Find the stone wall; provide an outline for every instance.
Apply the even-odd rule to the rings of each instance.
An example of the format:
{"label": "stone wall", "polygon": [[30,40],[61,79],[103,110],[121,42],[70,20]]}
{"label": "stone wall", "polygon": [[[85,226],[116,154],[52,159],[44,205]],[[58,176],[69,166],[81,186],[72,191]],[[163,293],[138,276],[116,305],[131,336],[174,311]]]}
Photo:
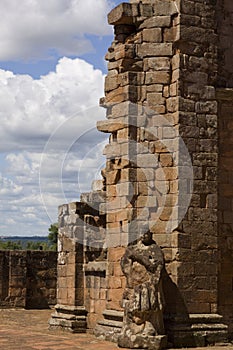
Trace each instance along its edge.
{"label": "stone wall", "polygon": [[57,304],[51,318],[50,323],[50,328],[62,328],[74,332],[83,332],[87,329],[93,329],[97,321],[103,318],[102,314],[106,305],[106,252],[104,247],[105,237],[105,214],[101,205],[105,205],[105,182],[100,180],[93,183],[93,192],[82,194],[81,201],[63,205],[59,209],[58,261]]}
{"label": "stone wall", "polygon": [[[217,72],[217,48],[215,28],[211,19],[215,14],[215,6],[201,2],[196,3],[188,1],[150,1],[144,2],[134,1],[129,4],[121,4],[109,14],[109,23],[115,26],[115,39],[106,56],[109,72],[105,83],[106,97],[102,102],[107,108],[107,121],[97,125],[99,130],[112,133],[111,140],[105,151],[107,159],[106,178],[108,211],[107,216],[107,228],[110,239],[120,246],[127,244],[141,227],[148,225],[153,231],[155,240],[163,247],[169,275],[179,288],[188,313],[216,312],[217,296],[217,271],[216,267],[217,247],[216,173],[217,137],[217,105],[214,86]],[[192,161],[194,168],[194,192],[188,213],[179,226],[179,221],[184,213],[182,203],[192,190],[190,166]],[[185,166],[180,149],[179,135],[183,138],[191,159]],[[131,112],[127,107],[130,100],[133,104],[136,121],[127,119]],[[177,312],[177,308],[183,310],[179,304],[171,300],[169,312]],[[209,279],[204,286],[203,279]],[[206,263],[204,267],[202,263],[205,258]]]}
{"label": "stone wall", "polygon": [[233,87],[233,71],[232,62],[233,40],[233,24],[232,20],[233,12],[233,4],[231,0],[217,0],[217,20],[216,22],[218,26],[219,42],[219,55],[218,62],[219,66],[218,73],[218,87],[224,87],[229,88]]}
{"label": "stone wall", "polygon": [[[138,239],[142,233],[150,229],[153,233],[153,237],[163,251],[166,264],[166,272],[163,277],[163,287],[166,305],[164,314],[166,331],[174,346],[206,345],[226,340],[227,327],[221,320],[231,325],[232,285],[231,269],[232,253],[231,242],[232,230],[232,182],[230,176],[231,170],[231,121],[232,93],[226,90],[216,93],[216,86],[231,86],[231,66],[228,62],[231,55],[231,26],[229,22],[232,10],[231,1],[181,0],[131,0],[130,3],[122,3],[110,12],[108,20],[114,27],[115,38],[106,55],[108,63],[108,74],[105,81],[105,95],[99,103],[106,109],[106,119],[97,123],[98,130],[110,134],[109,144],[105,147],[106,167],[102,171],[104,186],[97,191],[82,195],[80,203],[61,206],[59,237],[60,242],[59,257],[63,263],[63,268],[58,267],[58,280],[58,291],[61,304],[52,318],[51,325],[62,326],[66,318],[66,327],[76,331],[83,330],[81,321],[87,312],[87,327],[98,335],[115,341],[121,328],[123,311],[122,298],[125,287],[125,278],[121,270],[120,261],[127,246]],[[84,287],[82,297],[75,293],[69,300],[68,295],[71,289],[77,292],[80,286]],[[71,311],[76,316],[74,324],[69,323]],[[58,323],[61,311],[66,309]]]}
{"label": "stone wall", "polygon": [[[106,167],[106,183],[107,213],[106,218],[109,270],[108,274],[109,278],[107,309],[120,311],[122,295],[124,288],[124,279],[119,264],[120,259],[127,244],[138,238],[141,230],[152,229],[156,240],[164,249],[166,261],[170,264],[172,254],[171,235],[167,233],[168,220],[171,219],[170,224],[178,221],[178,208],[174,209],[176,205],[178,193],[178,173],[174,161],[178,148],[177,129],[172,127],[178,122],[177,109],[177,80],[178,56],[173,59],[173,43],[178,33],[177,21],[178,9],[173,1],[151,5],[151,2],[137,4],[135,0],[132,4],[121,4],[109,14],[109,23],[114,25],[115,38],[106,56],[109,71],[105,83],[106,96],[101,102],[106,108],[107,120],[96,124],[99,130],[105,132],[111,132],[110,144],[104,149],[107,160]],[[110,281],[119,281],[114,283]]]}
{"label": "stone wall", "polygon": [[0,305],[3,307],[13,307],[36,308],[47,308],[56,303],[56,299],[57,259],[57,252],[29,251],[0,251]]}
{"label": "stone wall", "polygon": [[220,277],[219,282],[219,311],[224,317],[230,329],[230,333],[233,334],[233,316],[232,312],[233,302],[233,276],[232,272],[233,250],[233,182],[232,178],[233,168],[233,155],[232,151],[233,147],[233,138],[232,134],[233,126],[233,89],[220,89],[217,93],[219,104],[219,164],[218,175],[219,181],[218,185],[219,195],[219,238],[220,256],[219,273]]}
{"label": "stone wall", "polygon": [[187,147],[192,161],[193,169],[193,194],[189,208],[178,229],[179,233],[177,237],[177,252],[174,263],[177,268],[177,285],[187,308],[188,313],[192,314],[201,313],[211,314],[217,312],[217,303],[218,295],[217,291],[218,269],[217,265],[218,253],[217,208],[217,162],[218,146],[217,123],[217,103],[215,93],[215,87],[217,76],[217,39],[215,21],[215,3],[210,1],[200,1],[196,2],[181,1],[180,14],[180,37],[175,43],[176,50],[179,52],[178,87],[179,132]]}

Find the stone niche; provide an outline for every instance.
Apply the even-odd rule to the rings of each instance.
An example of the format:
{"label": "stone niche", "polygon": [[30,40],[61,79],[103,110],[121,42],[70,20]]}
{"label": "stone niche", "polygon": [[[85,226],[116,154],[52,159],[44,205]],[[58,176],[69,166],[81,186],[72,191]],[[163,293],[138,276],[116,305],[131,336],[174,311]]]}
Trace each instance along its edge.
{"label": "stone niche", "polygon": [[[102,172],[103,179],[93,185],[93,192],[82,195],[79,202],[61,206],[59,217],[58,304],[50,322],[51,327],[60,327],[73,331],[92,331],[99,337],[118,342],[124,331],[127,305],[124,301],[129,282],[120,263],[132,244],[137,244],[143,234],[149,230],[163,254],[164,264],[161,280],[164,302],[162,309],[164,328],[163,335],[173,347],[205,346],[225,341],[232,336],[232,229],[232,154],[231,150],[232,112],[232,68],[229,63],[232,56],[232,26],[230,22],[232,10],[231,1],[149,0],[133,0],[119,5],[108,14],[109,24],[114,26],[114,39],[105,57],[108,62],[108,74],[105,80],[105,96],[100,101],[100,105],[106,109],[106,119],[97,123],[97,130],[110,134],[109,143],[105,148],[106,164]],[[155,340],[139,344],[143,348],[161,348],[166,344]],[[135,344],[128,342],[129,346],[133,348]]]}

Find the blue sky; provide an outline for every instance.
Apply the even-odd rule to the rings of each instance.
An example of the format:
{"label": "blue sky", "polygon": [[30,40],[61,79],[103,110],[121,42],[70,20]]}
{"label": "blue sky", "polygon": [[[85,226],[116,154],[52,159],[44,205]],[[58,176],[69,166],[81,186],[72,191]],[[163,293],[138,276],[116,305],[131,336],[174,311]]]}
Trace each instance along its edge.
{"label": "blue sky", "polygon": [[0,209],[1,213],[0,236],[18,235],[22,236],[47,235],[49,225],[57,220],[57,206],[78,199],[80,193],[90,190],[92,180],[99,177],[99,171],[104,165],[102,150],[107,137],[95,130],[96,120],[105,118],[105,113],[98,105],[99,98],[103,96],[104,77],[106,70],[105,54],[112,41],[112,28],[106,23],[106,16],[110,9],[122,2],[117,0],[51,0],[47,1],[35,0],[21,0],[20,7],[17,0],[2,0],[1,7],[0,40],[0,126],[1,145],[0,150]]}

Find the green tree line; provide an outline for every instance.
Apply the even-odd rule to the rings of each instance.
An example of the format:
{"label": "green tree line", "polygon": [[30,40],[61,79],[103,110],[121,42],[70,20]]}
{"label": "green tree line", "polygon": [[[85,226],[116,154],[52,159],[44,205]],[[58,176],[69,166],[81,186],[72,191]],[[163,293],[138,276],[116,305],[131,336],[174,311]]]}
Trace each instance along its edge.
{"label": "green tree line", "polygon": [[19,241],[10,241],[12,240],[6,241],[0,241],[0,250],[33,250],[56,251],[57,249],[58,224],[56,223],[52,224],[51,224],[48,230],[49,231],[48,238],[48,242],[38,241],[27,241],[25,246],[24,246],[22,241],[18,240]]}

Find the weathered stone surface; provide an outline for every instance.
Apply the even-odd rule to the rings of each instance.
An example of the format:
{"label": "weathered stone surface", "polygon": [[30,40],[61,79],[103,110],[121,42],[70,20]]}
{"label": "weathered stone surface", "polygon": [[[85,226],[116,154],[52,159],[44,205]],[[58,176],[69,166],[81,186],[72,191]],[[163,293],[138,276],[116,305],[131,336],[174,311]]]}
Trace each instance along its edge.
{"label": "weathered stone surface", "polygon": [[57,258],[57,252],[33,251],[0,251],[0,261],[2,269],[0,267],[0,304],[4,307],[17,307],[36,308],[43,309],[56,304]]}
{"label": "weathered stone surface", "polygon": [[154,14],[158,16],[165,15],[169,15],[171,16],[179,12],[177,5],[174,1],[170,0],[165,1],[161,0],[153,0],[152,2],[154,10]]}
{"label": "weathered stone surface", "polygon": [[[60,281],[59,298],[65,303],[73,302],[86,305],[88,312],[88,324],[92,330],[98,321],[98,332],[117,341],[120,327],[119,318],[109,320],[102,312],[106,302],[106,309],[122,311],[120,299],[126,282],[119,265],[119,255],[104,249],[104,245],[123,249],[136,238],[141,227],[149,227],[158,237],[165,256],[167,272],[164,282],[164,292],[166,300],[166,328],[170,342],[184,346],[196,344],[206,345],[225,337],[227,331],[220,323],[218,333],[212,321],[197,325],[198,319],[187,324],[191,313],[221,313],[233,332],[231,309],[232,305],[232,216],[233,206],[232,173],[233,169],[232,154],[232,93],[229,89],[216,95],[216,86],[224,87],[233,85],[231,22],[233,10],[230,0],[216,2],[212,1],[134,0],[119,6],[110,13],[108,21],[114,25],[114,40],[106,56],[109,71],[105,81],[105,96],[101,103],[106,109],[107,121],[98,123],[98,130],[111,133],[109,142],[104,151],[107,158],[106,168],[102,171],[105,195],[101,197],[97,192],[80,196],[85,203],[73,207],[63,206],[59,211],[60,233],[72,239],[81,239],[96,244],[95,249],[85,246],[85,252],[76,256],[70,249],[78,250],[78,246],[66,241],[59,251]],[[131,337],[131,327],[127,339],[129,347],[156,348],[161,346],[162,340],[153,335]],[[82,257],[86,257],[85,265],[107,260],[106,271],[91,268],[83,274]],[[172,315],[181,321],[172,323],[168,317]],[[185,148],[190,156],[190,162],[183,156]],[[143,268],[137,276],[149,275]],[[73,282],[76,267],[79,278]],[[81,293],[85,281],[85,296]],[[65,269],[68,260],[70,273]],[[80,262],[73,268],[76,258]],[[96,300],[102,300],[97,306]]]}
{"label": "weathered stone surface", "polygon": [[146,28],[151,28],[156,27],[160,28],[165,27],[170,27],[171,23],[171,16],[156,16],[149,18],[142,22],[142,23],[139,28],[141,29]]}
{"label": "weathered stone surface", "polygon": [[143,37],[143,41],[148,42],[162,42],[162,33],[160,28],[153,28],[151,29],[144,29],[142,33]]}
{"label": "weathered stone surface", "polygon": [[127,280],[126,289],[124,293],[123,303],[125,311],[122,331],[118,339],[118,345],[121,347],[136,348],[161,349],[162,338],[157,336],[164,334],[163,318],[162,314],[163,306],[163,294],[161,282],[161,275],[164,265],[164,261],[162,252],[153,239],[151,232],[146,232],[139,242],[128,247],[121,261],[122,270],[125,275]]}
{"label": "weathered stone surface", "polygon": [[173,51],[172,44],[168,43],[142,43],[139,47],[138,45],[137,52],[138,56],[142,58],[146,57],[161,56],[172,56]]}
{"label": "weathered stone surface", "polygon": [[121,117],[119,118],[109,119],[97,122],[97,129],[100,131],[108,133],[115,132],[119,130],[127,128],[130,126],[129,123],[129,119],[125,117]]}
{"label": "weathered stone surface", "polygon": [[133,24],[134,22],[134,17],[138,15],[137,8],[135,5],[132,5],[127,3],[123,3],[119,5],[110,12],[108,16],[108,20],[109,24],[115,25],[124,24]]}

